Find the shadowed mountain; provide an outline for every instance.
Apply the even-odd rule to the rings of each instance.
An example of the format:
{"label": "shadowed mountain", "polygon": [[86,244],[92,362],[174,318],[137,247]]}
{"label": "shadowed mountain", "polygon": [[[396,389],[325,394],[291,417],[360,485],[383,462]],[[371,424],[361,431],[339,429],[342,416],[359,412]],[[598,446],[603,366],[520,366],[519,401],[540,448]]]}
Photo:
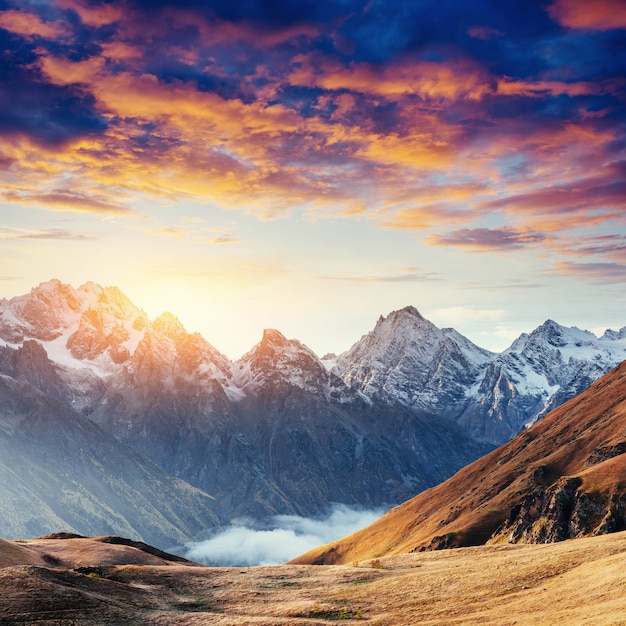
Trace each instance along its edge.
{"label": "shadowed mountain", "polygon": [[[332,502],[373,506],[396,503],[448,477],[454,471],[490,448],[469,438],[460,426],[445,418],[434,421],[415,411],[367,399],[326,369],[318,357],[299,341],[289,340],[276,330],[266,330],[260,343],[232,366],[232,377],[223,382],[216,378],[196,379],[193,368],[171,365],[180,362],[181,346],[189,346],[191,336],[180,329],[177,342],[170,345],[167,359],[152,347],[136,367],[128,368],[128,384],[113,386],[90,417],[121,440],[147,456],[165,470],[211,493],[231,516],[261,517],[281,512],[307,516],[323,510]],[[141,341],[131,363],[144,348]]]}
{"label": "shadowed mountain", "polygon": [[124,444],[151,460],[163,470],[213,495],[228,517],[246,515],[258,518],[277,513],[308,516],[326,509],[333,502],[371,506],[396,504],[437,483],[490,449],[490,445],[475,442],[459,425],[443,416],[434,419],[419,409],[367,397],[330,372],[310,349],[275,330],[266,330],[258,346],[232,364],[198,334],[187,333],[175,316],[165,313],[152,322],[118,290],[88,283],[76,290],[52,280],[33,289],[31,293],[2,303],[0,314],[0,372],[29,382],[51,397],[67,403]]}
{"label": "shadowed mountain", "polygon": [[392,510],[369,527],[341,540],[314,550],[293,561],[299,563],[343,563],[362,559],[423,550],[478,545],[486,543],[550,543],[570,538],[614,532],[626,528],[626,362],[595,382],[587,391],[551,412],[539,422],[493,452],[473,463],[442,484],[426,491]]}
{"label": "shadowed mountain", "polygon": [[0,531],[5,538],[30,537],[62,529],[76,532],[98,534],[120,534],[167,547],[180,544],[221,525],[222,518],[217,512],[220,508],[211,497],[188,484],[164,473],[152,463],[104,432],[96,425],[71,409],[68,405],[43,394],[27,383],[0,374]]}

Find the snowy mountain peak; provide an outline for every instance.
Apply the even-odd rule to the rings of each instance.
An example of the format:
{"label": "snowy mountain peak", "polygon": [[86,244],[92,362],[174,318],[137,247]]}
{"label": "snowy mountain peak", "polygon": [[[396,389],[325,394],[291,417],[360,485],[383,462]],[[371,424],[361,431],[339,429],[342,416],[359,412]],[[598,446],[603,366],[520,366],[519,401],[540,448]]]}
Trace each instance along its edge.
{"label": "snowy mountain peak", "polygon": [[377,326],[390,326],[395,327],[399,325],[420,325],[423,321],[430,325],[431,323],[422,316],[416,308],[412,306],[408,306],[390,313],[385,317],[381,316],[378,321]]}
{"label": "snowy mountain peak", "polygon": [[289,342],[285,336],[277,330],[273,329],[264,329],[262,339],[259,345],[262,349],[264,348],[268,348],[269,346],[282,347],[286,346]]}
{"label": "snowy mountain peak", "polygon": [[233,365],[234,380],[236,385],[249,391],[257,391],[269,383],[274,384],[281,382],[303,389],[319,391],[326,383],[329,375],[326,368],[314,352],[297,340],[288,339],[279,331],[271,329],[265,329],[262,340],[249,352]]}
{"label": "snowy mountain peak", "polygon": [[[10,339],[2,335],[5,340],[21,342],[25,336],[46,341],[50,341],[61,335],[63,330],[76,320],[82,307],[82,303],[79,295],[71,286],[63,284],[57,278],[38,285],[29,294],[10,299],[2,312],[2,318],[8,322],[14,322],[14,331]],[[4,325],[0,320],[0,327]]]}
{"label": "snowy mountain peak", "polygon": [[541,337],[551,345],[557,347],[566,346],[567,340],[565,336],[567,333],[567,329],[549,318],[539,327],[532,332],[530,336],[530,340],[536,339],[537,337]]}
{"label": "snowy mountain peak", "polygon": [[[58,389],[61,380],[72,388],[72,405],[85,410],[109,388],[117,388],[131,403],[139,386],[148,394],[158,390],[203,397],[208,393],[237,402],[257,396],[272,402],[272,394],[304,391],[316,399],[344,403],[359,398],[397,404],[456,420],[475,437],[499,443],[557,404],[573,396],[626,357],[626,326],[619,331],[607,330],[601,338],[575,327],[567,328],[549,319],[529,334],[523,334],[506,350],[498,355],[480,348],[452,328],[439,329],[411,305],[380,317],[374,328],[338,358],[331,354],[320,360],[307,346],[273,329],[265,329],[260,342],[234,364],[197,334],[188,334],[176,316],[165,312],[153,322],[116,287],[103,287],[89,282],[76,289],[55,279],[36,287],[28,294],[0,302],[0,367],[33,371],[32,380],[47,378],[50,388]],[[41,350],[25,343],[34,339],[45,350],[47,362]]]}
{"label": "snowy mountain peak", "polygon": [[397,311],[391,312],[390,316],[404,317],[406,316],[415,317],[422,320],[426,320],[415,307],[411,305],[409,305]]}
{"label": "snowy mountain peak", "polygon": [[156,332],[164,335],[173,339],[180,337],[187,334],[186,330],[178,318],[170,312],[164,312],[155,319],[152,324],[152,329]]}
{"label": "snowy mountain peak", "polygon": [[397,401],[403,404],[431,410],[433,403],[442,404],[448,403],[449,417],[459,413],[465,398],[466,389],[479,374],[486,368],[492,357],[489,352],[481,349],[455,331],[449,330],[443,331],[426,319],[413,307],[409,306],[380,319],[372,331],[339,357],[337,365],[333,371],[346,382],[369,397]]}
{"label": "snowy mountain peak", "polygon": [[607,340],[611,341],[623,339],[626,339],[626,326],[617,331],[611,329],[607,329],[600,340]]}

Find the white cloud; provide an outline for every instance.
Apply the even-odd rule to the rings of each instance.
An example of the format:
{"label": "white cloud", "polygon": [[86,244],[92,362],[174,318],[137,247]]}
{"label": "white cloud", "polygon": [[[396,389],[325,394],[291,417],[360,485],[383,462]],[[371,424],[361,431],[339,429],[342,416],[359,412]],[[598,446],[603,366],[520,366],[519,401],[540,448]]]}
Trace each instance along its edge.
{"label": "white cloud", "polygon": [[250,520],[235,520],[232,527],[207,540],[193,544],[187,544],[186,558],[209,565],[220,566],[248,566],[281,564],[313,548],[350,534],[372,523],[384,513],[383,509],[366,510],[336,503],[325,515],[313,518],[308,518],[292,515],[283,515],[275,516],[263,523]]}

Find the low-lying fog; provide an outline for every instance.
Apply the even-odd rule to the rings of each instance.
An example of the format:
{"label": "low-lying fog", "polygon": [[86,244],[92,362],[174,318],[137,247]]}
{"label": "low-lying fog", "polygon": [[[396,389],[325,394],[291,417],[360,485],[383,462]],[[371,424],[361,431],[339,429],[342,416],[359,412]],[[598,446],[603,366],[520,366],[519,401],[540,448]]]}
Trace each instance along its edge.
{"label": "low-lying fog", "polygon": [[306,518],[294,515],[278,515],[263,521],[258,521],[247,519],[234,520],[231,527],[207,540],[196,543],[187,543],[185,557],[205,565],[220,566],[248,566],[281,564],[315,547],[343,537],[370,524],[385,513],[385,509],[364,509],[336,503],[325,514],[311,518]]}

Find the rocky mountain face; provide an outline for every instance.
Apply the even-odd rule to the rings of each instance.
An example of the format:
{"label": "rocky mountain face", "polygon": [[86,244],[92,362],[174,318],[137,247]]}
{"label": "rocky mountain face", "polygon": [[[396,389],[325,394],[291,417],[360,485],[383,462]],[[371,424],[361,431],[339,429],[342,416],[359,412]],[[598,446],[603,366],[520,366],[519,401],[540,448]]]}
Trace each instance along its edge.
{"label": "rocky mountain face", "polygon": [[[325,368],[316,355],[297,341],[287,339],[276,330],[265,331],[262,341],[225,373],[218,363],[208,366],[206,345],[184,333],[173,343],[151,337],[149,349],[141,342],[131,362],[91,411],[90,418],[167,471],[214,495],[229,515],[258,517],[278,513],[313,514],[334,502],[377,506],[397,502],[439,481],[488,449],[475,442],[454,422],[441,419],[436,426],[416,412],[371,401],[349,387]],[[200,378],[193,377],[200,360],[202,364]]]}
{"label": "rocky mountain face", "polygon": [[532,424],[552,409],[586,389],[591,383],[626,358],[626,326],[619,331],[608,331],[600,338],[587,331],[563,327],[549,320],[530,334],[523,334],[504,352],[496,354],[481,349],[452,329],[440,329],[422,317],[414,307],[408,307],[380,318],[374,329],[339,358],[334,372],[348,384],[370,397],[421,409],[435,416],[444,416],[459,422],[474,439],[500,444],[508,440],[526,425]]}
{"label": "rocky mountain face", "polygon": [[442,414],[453,419],[464,412],[467,402],[467,391],[484,375],[495,355],[478,347],[452,329],[440,329],[426,319],[413,307],[407,307],[401,310],[393,312],[387,317],[380,317],[374,329],[340,357],[334,370],[346,383],[372,398],[377,398],[388,403],[399,402],[403,405],[422,409],[434,414]]}
{"label": "rocky mountain face", "polygon": [[491,448],[469,437],[457,423],[444,417],[435,420],[421,411],[367,397],[330,371],[310,349],[274,330],[266,330],[260,343],[233,364],[197,334],[188,334],[174,315],[164,314],[152,322],[117,289],[88,284],[76,290],[52,280],[34,289],[30,294],[0,303],[0,372],[28,382],[52,398],[67,405],[166,472],[212,495],[229,518],[245,515],[255,517],[278,513],[312,515],[334,502],[371,506],[397,503],[436,483]]}
{"label": "rocky mountain face", "polygon": [[468,466],[440,485],[424,492],[392,510],[369,527],[347,538],[320,548],[295,560],[301,563],[318,563],[349,562],[386,555],[484,544],[517,543],[550,543],[566,539],[610,533],[626,529],[626,363],[622,363],[590,386],[587,390],[561,406],[496,450]]}
{"label": "rocky mountain face", "polygon": [[592,334],[548,322],[498,356],[478,347],[452,329],[439,329],[411,307],[390,314],[330,367],[300,342],[286,338],[276,330],[266,330],[258,346],[233,363],[197,334],[189,334],[172,314],[166,313],[152,321],[118,289],[88,283],[77,289],[53,280],[38,286],[26,295],[0,302],[0,374],[28,384],[67,410],[83,417],[168,473],[215,497],[218,508],[228,518],[244,515],[258,517],[278,513],[314,514],[333,502],[367,505],[396,504],[445,479],[542,414],[551,406],[576,393],[625,356],[626,329],[597,339]]}

